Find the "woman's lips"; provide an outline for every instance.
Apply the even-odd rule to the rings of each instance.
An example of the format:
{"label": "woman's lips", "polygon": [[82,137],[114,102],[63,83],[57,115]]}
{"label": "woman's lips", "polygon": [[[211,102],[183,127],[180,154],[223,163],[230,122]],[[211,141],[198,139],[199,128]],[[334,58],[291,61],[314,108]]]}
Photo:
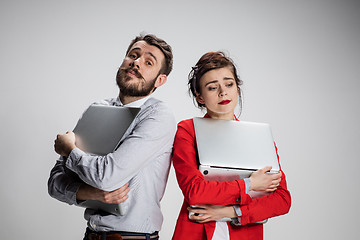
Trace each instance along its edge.
{"label": "woman's lips", "polygon": [[219,103],[219,104],[224,105],[228,104],[232,101],[228,100],[224,100],[220,102]]}

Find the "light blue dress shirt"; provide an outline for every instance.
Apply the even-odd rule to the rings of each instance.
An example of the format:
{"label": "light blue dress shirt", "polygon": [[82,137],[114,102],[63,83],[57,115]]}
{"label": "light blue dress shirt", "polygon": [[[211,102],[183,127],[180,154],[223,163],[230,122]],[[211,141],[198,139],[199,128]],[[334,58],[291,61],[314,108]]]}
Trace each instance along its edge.
{"label": "light blue dress shirt", "polygon": [[[117,150],[105,156],[98,156],[90,155],[77,148],[73,149],[66,161],[60,158],[52,169],[48,183],[49,194],[53,197],[69,204],[79,205],[76,200],[76,193],[82,181],[94,187],[108,191],[114,190],[129,182],[129,198],[124,202],[127,206],[127,213],[124,217],[96,212],[92,209],[86,209],[85,218],[88,222],[88,227],[95,231],[123,231],[149,233],[160,230],[163,218],[160,208],[160,201],[163,196],[168,177],[173,142],[176,130],[176,123],[172,111],[162,102],[154,98],[144,98],[128,105],[132,107],[141,107],[140,111],[124,135]],[[94,104],[122,106],[119,97],[98,102]]]}

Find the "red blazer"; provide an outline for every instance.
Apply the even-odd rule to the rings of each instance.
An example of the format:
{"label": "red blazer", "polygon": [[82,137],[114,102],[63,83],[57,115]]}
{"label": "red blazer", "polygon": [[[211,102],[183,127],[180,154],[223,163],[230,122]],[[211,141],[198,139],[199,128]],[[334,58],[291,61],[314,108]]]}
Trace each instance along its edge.
{"label": "red blazer", "polygon": [[178,218],[172,240],[211,240],[213,234],[215,229],[215,222],[200,224],[189,220],[187,207],[190,205],[204,204],[223,205],[232,205],[239,204],[242,212],[241,221],[241,226],[234,226],[228,223],[229,229],[230,239],[235,240],[239,239],[258,240],[263,239],[263,225],[254,223],[279,215],[285,214],[289,211],[291,203],[291,198],[286,186],[285,174],[283,173],[280,185],[275,192],[260,198],[252,199],[249,195],[245,193],[245,184],[243,179],[222,182],[214,181],[205,181],[203,176],[198,169],[198,158],[193,120],[189,119],[179,122],[174,144],[172,160],[179,186],[183,193],[184,197],[184,201]]}

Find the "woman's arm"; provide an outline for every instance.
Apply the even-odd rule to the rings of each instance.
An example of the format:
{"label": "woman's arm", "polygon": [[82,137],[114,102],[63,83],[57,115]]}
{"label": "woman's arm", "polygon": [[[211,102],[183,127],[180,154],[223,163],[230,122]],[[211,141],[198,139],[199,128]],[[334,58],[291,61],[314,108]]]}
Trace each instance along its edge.
{"label": "woman's arm", "polygon": [[190,220],[195,221],[199,223],[204,223],[212,221],[216,221],[220,220],[225,221],[231,221],[232,218],[237,218],[238,216],[233,206],[217,205],[197,205],[192,207],[188,207],[188,211],[192,213],[194,213],[189,216]]}
{"label": "woman's arm", "polygon": [[[173,163],[179,185],[187,202],[191,205],[201,205],[205,204],[220,205],[241,205],[241,211],[242,217],[240,218],[241,224],[253,223],[261,221],[271,217],[283,214],[287,212],[290,206],[290,194],[287,190],[285,176],[282,171],[277,177],[272,179],[270,184],[266,187],[270,192],[276,190],[275,192],[258,199],[252,199],[246,192],[244,180],[238,180],[225,182],[211,181],[205,181],[203,176],[198,168],[194,128],[191,119],[178,123],[178,131],[175,138],[173,154]],[[254,173],[252,181],[253,184],[251,190],[264,190],[264,183],[259,180],[259,176],[254,179],[256,175]],[[281,177],[281,181],[276,180]],[[219,207],[217,211],[222,211]],[[263,174],[261,177],[268,176]]]}
{"label": "woman's arm", "polygon": [[243,225],[254,223],[273,217],[285,214],[289,212],[291,204],[291,197],[290,193],[287,188],[286,178],[284,173],[282,172],[281,180],[280,184],[274,192],[268,195],[259,198],[253,199],[253,201],[249,203],[240,206],[241,212],[240,222],[242,226]]}
{"label": "woman's arm", "polygon": [[179,186],[187,202],[191,205],[207,204],[220,205],[245,204],[251,202],[251,197],[245,193],[245,185],[244,180],[237,180],[225,182],[211,181],[205,181],[203,176],[198,169],[195,139],[195,134],[192,120],[186,120],[178,123],[178,130],[175,138],[173,152],[173,158],[172,158]]}
{"label": "woman's arm", "polygon": [[290,193],[287,188],[286,176],[283,171],[282,171],[276,144],[275,143],[275,147],[281,173],[282,173],[280,183],[276,190],[272,193],[268,195],[258,198],[254,199],[251,203],[240,206],[241,213],[242,215],[239,219],[240,224],[243,225],[254,223],[273,217],[285,214],[289,212],[291,205],[291,197]]}
{"label": "woman's arm", "polygon": [[[190,219],[199,223],[203,223],[211,221],[215,221],[223,219],[228,219],[225,221],[232,221],[232,224],[237,225],[244,225],[253,223],[257,223],[272,217],[281,215],[286,214],[289,210],[291,203],[291,199],[289,191],[286,188],[286,182],[284,173],[282,179],[282,183],[278,186],[277,190],[270,194],[261,198],[253,199],[253,201],[248,204],[239,206],[239,205],[228,206],[220,205],[198,205],[188,208],[189,211],[195,214],[190,216]],[[237,208],[239,210],[234,210]]]}

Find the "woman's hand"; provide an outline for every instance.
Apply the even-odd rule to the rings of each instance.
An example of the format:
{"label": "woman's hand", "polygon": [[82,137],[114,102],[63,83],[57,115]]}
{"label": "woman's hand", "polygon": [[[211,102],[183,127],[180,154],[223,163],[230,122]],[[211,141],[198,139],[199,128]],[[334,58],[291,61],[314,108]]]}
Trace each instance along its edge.
{"label": "woman's hand", "polygon": [[233,207],[234,206],[216,205],[198,205],[190,207],[187,208],[189,212],[192,212],[196,214],[190,215],[189,219],[198,223],[204,223],[212,221],[216,221],[221,219],[224,218],[232,218],[237,217],[236,213]]}
{"label": "woman's hand", "polygon": [[276,174],[271,174],[265,173],[271,170],[273,168],[270,166],[267,167],[263,168],[251,174],[250,179],[250,190],[257,191],[261,191],[272,192],[276,190],[280,183],[282,173],[280,172]]}

